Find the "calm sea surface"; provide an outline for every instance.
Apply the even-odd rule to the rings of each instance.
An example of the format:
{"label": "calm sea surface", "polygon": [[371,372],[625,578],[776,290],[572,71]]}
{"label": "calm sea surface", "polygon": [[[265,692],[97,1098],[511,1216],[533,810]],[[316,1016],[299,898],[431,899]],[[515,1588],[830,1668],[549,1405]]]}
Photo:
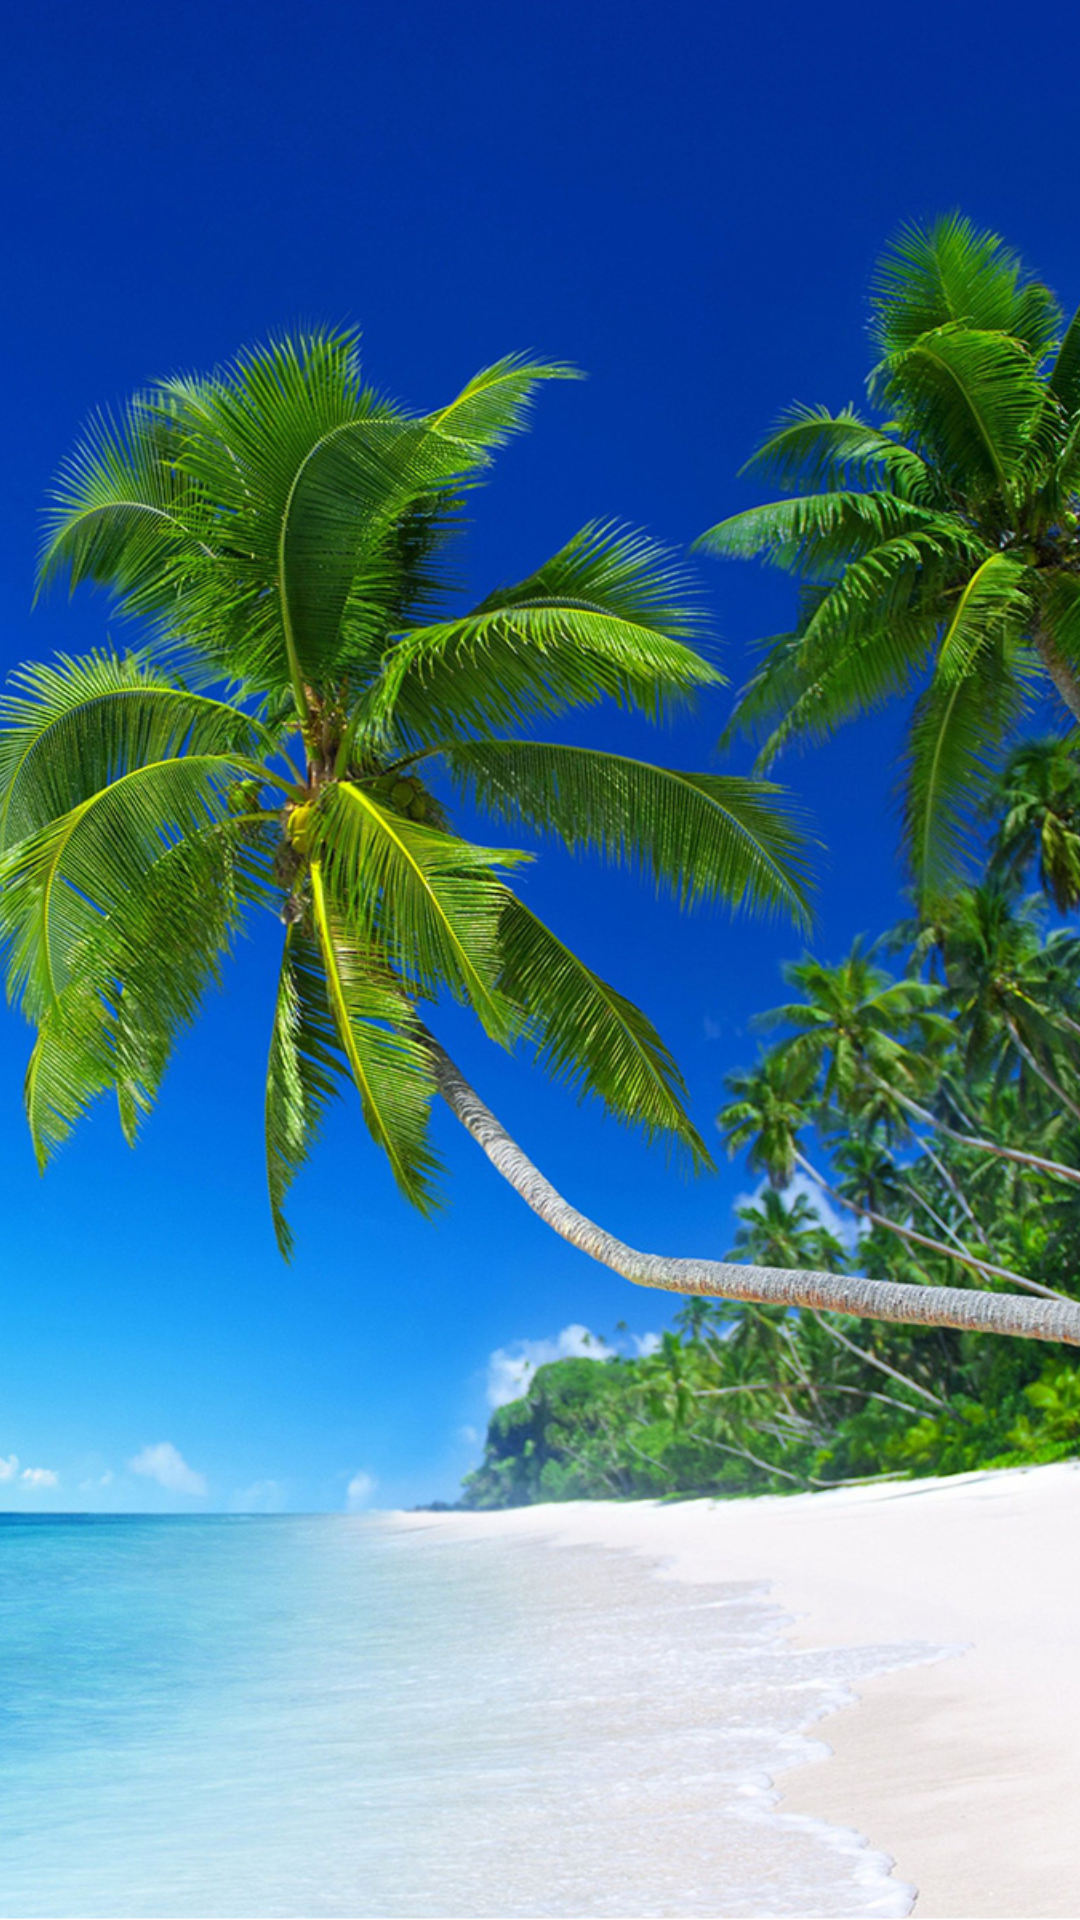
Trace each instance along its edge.
{"label": "calm sea surface", "polygon": [[835,1829],[774,1813],[770,1776],[809,1754],[804,1728],[867,1674],[925,1655],[927,1649],[894,1647],[807,1654],[785,1646],[782,1617],[755,1587],[692,1587],[661,1579],[630,1557],[526,1541],[468,1540],[375,1518],[1,1518],[0,1523],[0,1914],[7,1916],[369,1916],[903,1915],[914,1895],[887,1877],[888,1862]]}

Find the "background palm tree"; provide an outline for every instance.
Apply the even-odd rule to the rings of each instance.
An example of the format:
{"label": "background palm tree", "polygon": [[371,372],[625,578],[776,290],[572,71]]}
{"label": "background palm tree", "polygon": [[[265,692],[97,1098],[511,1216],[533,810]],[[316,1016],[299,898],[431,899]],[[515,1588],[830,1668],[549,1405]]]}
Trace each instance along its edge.
{"label": "background palm tree", "polygon": [[804,593],[797,628],[766,644],[761,669],[740,698],[736,723],[765,737],[758,765],[767,766],[792,739],[825,737],[846,720],[916,686],[929,666],[908,737],[905,842],[919,886],[934,893],[960,860],[970,799],[985,786],[987,766],[1027,706],[1033,679],[1049,679],[1073,721],[1080,712],[1080,316],[1064,330],[1057,303],[997,238],[955,215],[903,232],[879,264],[873,294],[873,333],[879,356],[869,386],[883,416],[877,424],[851,409],[795,408],[750,462],[750,470],[776,480],[796,497],[734,515],[700,537],[699,548],[721,556],[760,556],[796,574]]}
{"label": "background palm tree", "polygon": [[289,1247],[283,1201],[331,1099],[348,1079],[404,1193],[419,1208],[433,1205],[437,1170],[426,1132],[436,1089],[527,1203],[568,1240],[643,1285],[1080,1340],[1077,1306],[638,1254],[587,1220],[550,1187],[460,1075],[425,1024],[442,991],[463,1000],[499,1044],[526,1038],[546,1069],[703,1163],[706,1149],[687,1115],[681,1076],[646,1017],[583,964],[519,899],[506,880],[524,855],[475,845],[454,832],[431,774],[438,769],[499,820],[554,833],[570,848],[637,864],[686,904],[714,898],[805,911],[798,838],[770,786],[521,737],[520,729],[606,695],[655,719],[719,676],[691,643],[697,625],[671,563],[642,537],[590,526],[527,579],[458,614],[446,602],[445,553],[467,489],[522,420],[538,382],[566,371],[507,360],[477,376],[447,408],[414,418],[363,386],[351,337],[317,335],[271,344],[210,377],[165,382],[137,398],[120,422],[98,421],[60,475],[41,575],[104,583],[149,632],[142,651],[23,670],[0,745],[0,933],[8,945],[10,989],[39,1031],[26,1083],[31,1130],[44,1160],[97,1095],[114,1091],[129,1139],[157,1092],[178,1033],[195,1014],[249,907],[270,908],[286,928],[265,1095],[268,1171],[278,1241]]}
{"label": "background palm tree", "polygon": [[995,809],[999,815],[989,872],[1019,887],[1035,869],[1040,887],[1063,915],[1080,906],[1080,764],[1071,741],[1052,738],[1024,742],[1008,756],[994,795]]}

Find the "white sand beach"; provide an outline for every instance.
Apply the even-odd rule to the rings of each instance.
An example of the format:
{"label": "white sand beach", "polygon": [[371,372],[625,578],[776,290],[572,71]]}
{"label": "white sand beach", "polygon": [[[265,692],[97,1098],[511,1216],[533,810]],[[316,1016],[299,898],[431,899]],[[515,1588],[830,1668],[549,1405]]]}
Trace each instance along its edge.
{"label": "white sand beach", "polygon": [[783,1809],[853,1828],[895,1861],[896,1876],[918,1887],[917,1920],[1076,1918],[1080,1904],[1080,1462],[1061,1465],[874,1486],[792,1497],[673,1504],[584,1502],[491,1513],[423,1516],[433,1526],[625,1549],[644,1556],[666,1577],[685,1582],[769,1581],[775,1601],[796,1617],[794,1643],[809,1648],[914,1640],[966,1648],[957,1656],[860,1682],[860,1702],[821,1724],[832,1757],[778,1777]]}

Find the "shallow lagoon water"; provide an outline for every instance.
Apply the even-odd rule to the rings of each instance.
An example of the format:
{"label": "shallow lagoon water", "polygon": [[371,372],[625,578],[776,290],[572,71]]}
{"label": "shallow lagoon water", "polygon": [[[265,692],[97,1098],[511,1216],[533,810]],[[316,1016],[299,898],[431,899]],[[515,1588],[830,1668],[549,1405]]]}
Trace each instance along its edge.
{"label": "shallow lagoon water", "polygon": [[28,1518],[0,1517],[0,1914],[7,1916],[290,1916],[597,1916],[904,1915],[915,1897],[855,1835],[775,1813],[771,1779],[814,1751],[802,1729],[843,1701],[866,1675],[930,1656],[923,1646],[794,1651],[764,1587],[678,1585],[623,1554],[496,1538],[466,1538],[380,1517]]}

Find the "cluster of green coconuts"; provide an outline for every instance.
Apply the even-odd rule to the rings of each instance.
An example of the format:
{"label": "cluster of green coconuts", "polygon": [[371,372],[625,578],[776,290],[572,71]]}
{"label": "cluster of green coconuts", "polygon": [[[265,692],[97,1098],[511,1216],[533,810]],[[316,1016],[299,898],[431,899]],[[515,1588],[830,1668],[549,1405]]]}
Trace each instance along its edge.
{"label": "cluster of green coconuts", "polygon": [[[380,803],[399,815],[420,823],[434,819],[433,802],[416,776],[403,775],[400,771],[390,771],[371,781],[364,781],[365,787]],[[303,851],[314,803],[307,802],[291,808],[287,813],[286,828],[289,839],[298,851]]]}

